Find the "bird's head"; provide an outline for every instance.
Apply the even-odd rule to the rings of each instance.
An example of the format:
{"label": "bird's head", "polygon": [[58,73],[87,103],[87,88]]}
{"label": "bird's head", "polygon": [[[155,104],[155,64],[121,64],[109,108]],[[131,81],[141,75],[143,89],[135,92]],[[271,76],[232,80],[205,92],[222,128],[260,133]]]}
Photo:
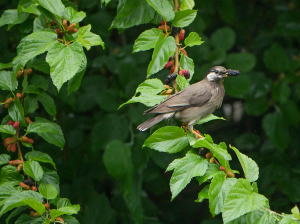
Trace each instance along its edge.
{"label": "bird's head", "polygon": [[211,68],[207,74],[206,77],[209,81],[220,82],[221,82],[227,77],[233,76],[237,76],[241,73],[237,70],[233,70],[227,69],[221,66],[216,66],[212,68]]}

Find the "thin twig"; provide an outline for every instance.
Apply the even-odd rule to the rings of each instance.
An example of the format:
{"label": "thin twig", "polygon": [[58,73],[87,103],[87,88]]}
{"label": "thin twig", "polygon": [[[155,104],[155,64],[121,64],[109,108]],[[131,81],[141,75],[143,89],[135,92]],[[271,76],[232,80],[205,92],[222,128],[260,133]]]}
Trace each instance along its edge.
{"label": "thin twig", "polygon": [[[175,63],[174,67],[175,65],[174,73],[178,73],[179,57],[179,33],[176,33],[175,36],[176,49],[174,59],[175,59]],[[174,12],[177,12],[179,7],[179,5],[178,0],[174,0]],[[172,81],[172,84],[175,90],[175,93],[179,92],[178,91],[176,79]]]}

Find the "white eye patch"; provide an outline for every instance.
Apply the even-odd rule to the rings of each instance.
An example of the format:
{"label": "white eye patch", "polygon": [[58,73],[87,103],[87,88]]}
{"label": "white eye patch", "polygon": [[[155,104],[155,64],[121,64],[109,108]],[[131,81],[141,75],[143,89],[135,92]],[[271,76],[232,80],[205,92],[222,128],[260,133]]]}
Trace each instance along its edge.
{"label": "white eye patch", "polygon": [[210,81],[214,81],[218,79],[218,74],[215,73],[215,72],[211,72],[207,75],[207,79]]}

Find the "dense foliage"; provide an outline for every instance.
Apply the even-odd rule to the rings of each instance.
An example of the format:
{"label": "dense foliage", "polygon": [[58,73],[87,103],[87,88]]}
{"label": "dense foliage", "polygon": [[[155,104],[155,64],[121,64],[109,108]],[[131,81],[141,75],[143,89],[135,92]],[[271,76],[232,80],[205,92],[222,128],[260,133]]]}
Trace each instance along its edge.
{"label": "dense foliage", "polygon": [[[299,110],[300,90],[299,67],[300,22],[299,13],[300,5],[298,1],[247,1],[239,2],[231,0],[197,1],[187,0],[174,1],[142,0],[102,1],[94,0],[63,1],[37,0],[7,1],[0,2],[1,11],[0,26],[1,41],[0,46],[0,99],[3,104],[0,108],[1,123],[0,130],[5,147],[1,146],[1,163],[0,186],[2,223],[10,215],[8,223],[38,223],[61,222],[61,218],[70,223],[105,223],[223,223],[245,223],[296,223],[300,213],[296,206],[292,211],[293,215],[284,216],[271,211],[288,213],[300,199],[299,180]],[[162,84],[169,74],[169,69],[162,69],[173,55],[175,65],[190,72],[190,77],[177,76],[177,86],[174,81],[174,91],[202,79],[209,68],[215,65],[223,65],[228,68],[240,70],[241,75],[232,79],[225,80],[226,95],[222,109],[216,111],[215,115],[226,118],[226,122],[211,116],[203,125],[195,125],[206,138],[198,140],[189,132],[185,133],[175,121],[166,122],[158,125],[151,130],[152,135],[134,129],[148,117],[141,114],[147,107],[155,105],[174,92]],[[186,48],[177,47],[179,39],[173,27],[185,28],[185,38],[180,41]],[[214,156],[208,159],[198,154],[201,147],[209,149]],[[174,2],[180,4],[180,10],[174,13]],[[164,18],[172,24],[161,23]],[[13,213],[7,211],[17,207]]]}

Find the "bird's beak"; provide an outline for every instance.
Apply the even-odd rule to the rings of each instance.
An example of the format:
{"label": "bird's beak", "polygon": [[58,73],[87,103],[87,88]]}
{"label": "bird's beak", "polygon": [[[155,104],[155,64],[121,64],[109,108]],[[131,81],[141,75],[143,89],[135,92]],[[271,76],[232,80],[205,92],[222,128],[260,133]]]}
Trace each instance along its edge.
{"label": "bird's beak", "polygon": [[237,70],[233,70],[229,69],[225,72],[226,76],[226,77],[237,76],[241,73]]}

